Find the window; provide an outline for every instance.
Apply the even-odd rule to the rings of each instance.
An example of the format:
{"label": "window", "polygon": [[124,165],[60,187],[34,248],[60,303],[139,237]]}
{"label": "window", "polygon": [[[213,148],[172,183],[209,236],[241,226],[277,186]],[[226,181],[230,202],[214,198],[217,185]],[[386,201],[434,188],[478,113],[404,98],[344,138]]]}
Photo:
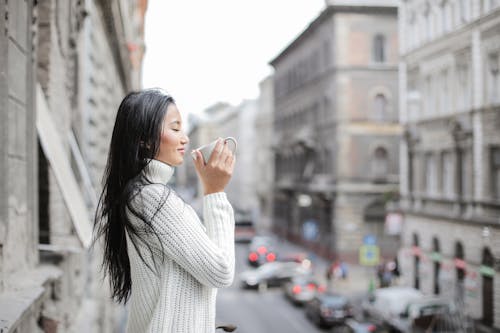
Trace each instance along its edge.
{"label": "window", "polygon": [[427,194],[431,196],[435,195],[437,191],[437,168],[435,158],[436,157],[432,154],[427,154],[426,157],[426,186]]}
{"label": "window", "polygon": [[378,34],[374,37],[373,46],[373,58],[375,62],[385,62],[386,60],[385,47],[385,36],[380,34]]}
{"label": "window", "polygon": [[442,152],[442,170],[443,192],[444,196],[449,199],[454,197],[455,188],[454,184],[454,180],[455,166],[453,159],[453,154],[450,152]]}
{"label": "window", "polygon": [[420,286],[420,275],[419,277],[420,271],[420,257],[419,252],[420,254],[419,243],[419,238],[417,234],[413,232],[413,238],[414,258],[414,288],[419,290]]}
{"label": "window", "polygon": [[377,179],[385,179],[387,176],[389,170],[388,165],[388,154],[386,149],[381,147],[379,147],[375,149],[372,169],[374,177]]}
{"label": "window", "polygon": [[447,1],[444,5],[443,10],[443,22],[442,20],[443,26],[443,31],[446,32],[450,31],[451,29],[451,24],[452,20],[451,15],[451,8],[449,3]]}
{"label": "window", "polygon": [[411,195],[414,189],[414,185],[413,187],[414,181],[414,175],[413,168],[414,154],[410,152],[408,154],[408,171],[407,175],[408,183],[408,191],[410,195]]}
{"label": "window", "polygon": [[499,93],[500,86],[499,79],[500,81],[499,74],[499,53],[493,53],[488,56],[489,78],[488,101],[493,104],[500,102],[500,91]]}
{"label": "window", "polygon": [[439,240],[435,237],[434,236],[432,242],[433,246],[433,250],[432,257],[434,269],[433,280],[433,292],[436,296],[440,294],[440,288],[439,279],[441,264],[440,245]]}
{"label": "window", "polygon": [[491,182],[492,186],[491,190],[493,198],[498,199],[496,200],[500,199],[500,147],[495,147],[491,149],[491,161],[490,165],[491,171]]}
{"label": "window", "polygon": [[433,96],[432,87],[432,83],[431,78],[432,77],[428,76],[426,77],[424,85],[425,85],[424,110],[423,115],[426,117],[433,114],[433,108],[432,110],[433,105],[432,100]]}
{"label": "window", "polygon": [[448,70],[443,70],[441,74],[441,87],[440,100],[441,98],[440,106],[440,110],[441,114],[445,114],[449,113],[450,109],[450,97],[451,95],[449,89],[449,83],[448,76],[449,78]]}
{"label": "window", "polygon": [[481,4],[482,9],[481,13],[484,14],[485,14],[490,10],[491,6],[490,1],[492,0],[482,0],[482,6]]}
{"label": "window", "polygon": [[431,19],[430,6],[429,2],[426,2],[425,5],[424,14],[423,12],[424,18],[424,22],[425,36],[424,40],[428,41],[429,40],[432,38],[431,35]]}
{"label": "window", "polygon": [[38,189],[39,193],[38,197],[39,201],[38,203],[39,209],[38,208],[39,226],[39,240],[38,240],[40,244],[50,244],[50,210],[49,205],[50,197],[49,174],[49,165],[39,141],[38,146]]}
{"label": "window", "polygon": [[468,19],[470,15],[470,10],[468,0],[459,0],[459,8],[461,21],[464,22],[468,21]]}
{"label": "window", "polygon": [[330,46],[330,42],[327,40],[323,42],[323,56],[324,68],[328,68],[328,67],[330,64],[331,51]]}
{"label": "window", "polygon": [[458,87],[458,110],[462,111],[470,107],[471,94],[470,75],[469,67],[466,63],[462,63],[457,66],[458,83],[457,81]]}
{"label": "window", "polygon": [[429,116],[434,116],[439,113],[439,110],[437,110],[437,99],[438,101],[437,87],[436,76],[430,76],[429,79],[429,93],[430,107],[428,111],[429,111]]}
{"label": "window", "polygon": [[465,292],[465,276],[466,274],[464,257],[464,251],[463,246],[461,242],[456,242],[455,247],[455,256],[456,276],[455,295],[455,299],[458,304],[463,304],[464,300]]}
{"label": "window", "polygon": [[373,119],[377,121],[383,121],[387,119],[387,101],[386,97],[382,94],[378,94],[375,96],[374,103],[374,112]]}
{"label": "window", "polygon": [[460,180],[461,184],[461,193],[463,198],[470,198],[472,195],[472,154],[470,149],[462,151],[460,155],[461,161],[460,160],[461,166],[461,175]]}

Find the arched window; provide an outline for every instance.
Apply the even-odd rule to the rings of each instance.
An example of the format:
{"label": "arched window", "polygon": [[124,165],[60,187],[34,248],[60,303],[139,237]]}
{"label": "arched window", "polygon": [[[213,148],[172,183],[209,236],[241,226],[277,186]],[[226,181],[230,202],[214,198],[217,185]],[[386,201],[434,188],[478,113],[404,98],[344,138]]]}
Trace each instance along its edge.
{"label": "arched window", "polygon": [[440,245],[439,240],[435,236],[432,241],[433,246],[432,259],[434,263],[433,266],[434,266],[433,287],[433,292],[436,296],[440,294],[440,288],[439,279],[441,263]]}
{"label": "arched window", "polygon": [[488,95],[489,95],[488,99],[491,104],[500,102],[500,94],[498,91],[500,88],[500,79],[499,70],[500,64],[499,57],[499,53],[492,53],[488,55],[489,78],[488,87]]}
{"label": "arched window", "polygon": [[420,287],[420,279],[419,274],[420,268],[419,270],[420,262],[420,257],[419,238],[418,236],[415,232],[413,235],[413,244],[414,264],[414,288],[419,289]]}
{"label": "arched window", "polygon": [[385,62],[386,60],[385,47],[386,40],[385,42],[385,36],[381,34],[377,34],[374,38],[373,43],[373,58],[375,62]]}
{"label": "arched window", "polygon": [[378,121],[383,121],[387,119],[387,106],[388,104],[387,99],[384,94],[380,93],[375,96],[374,100],[373,109],[373,118]]}
{"label": "arched window", "polygon": [[379,147],[375,149],[372,167],[373,174],[376,179],[386,179],[389,171],[388,160],[388,154],[386,149],[382,147]]}
{"label": "arched window", "polygon": [[494,282],[493,280],[495,275],[494,266],[494,258],[489,248],[483,248],[482,260],[482,264],[480,270],[482,277],[482,306],[483,310],[482,321],[486,326],[493,326],[494,310],[494,301],[493,297],[494,293]]}
{"label": "arched window", "polygon": [[455,257],[456,279],[456,287],[455,296],[456,300],[459,305],[463,304],[464,300],[465,291],[465,287],[466,265],[464,259],[464,251],[463,246],[461,242],[456,242],[455,247]]}

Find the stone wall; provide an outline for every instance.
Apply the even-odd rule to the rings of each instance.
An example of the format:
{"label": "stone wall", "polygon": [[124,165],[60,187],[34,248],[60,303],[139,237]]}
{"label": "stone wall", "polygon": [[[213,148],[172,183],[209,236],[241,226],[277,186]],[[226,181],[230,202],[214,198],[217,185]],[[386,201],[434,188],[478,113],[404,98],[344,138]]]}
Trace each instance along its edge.
{"label": "stone wall", "polygon": [[[110,332],[124,326],[123,308],[111,303],[107,280],[103,280],[99,268],[102,251],[97,243],[92,252],[83,246],[76,231],[76,222],[71,219],[69,198],[63,196],[64,183],[56,178],[56,169],[46,157],[38,142],[36,126],[38,107],[45,103],[58,135],[62,155],[56,157],[70,164],[70,175],[80,187],[81,195],[87,205],[89,224],[93,217],[116,111],[123,95],[131,89],[140,87],[140,63],[144,51],[142,29],[147,1],[76,1],[39,0],[0,1],[0,138],[5,144],[0,145],[0,331],[5,332],[96,332]],[[121,30],[123,21],[133,25],[134,29]],[[138,48],[127,48],[124,41],[137,43]],[[37,95],[38,85],[43,93]]]}

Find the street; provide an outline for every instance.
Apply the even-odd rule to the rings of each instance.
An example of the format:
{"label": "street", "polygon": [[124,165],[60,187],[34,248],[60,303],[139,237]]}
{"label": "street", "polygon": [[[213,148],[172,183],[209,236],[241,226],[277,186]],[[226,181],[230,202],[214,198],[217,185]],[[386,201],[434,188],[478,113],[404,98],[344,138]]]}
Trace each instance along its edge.
{"label": "street", "polygon": [[234,283],[230,288],[219,290],[217,301],[217,318],[216,323],[230,323],[235,325],[239,328],[235,332],[242,333],[277,333],[281,332],[285,333],[324,332],[313,325],[305,316],[303,308],[292,305],[284,296],[281,288],[271,288],[266,291],[260,293],[255,290],[245,290],[240,288],[238,275],[243,271],[251,268],[246,262],[247,248],[247,244],[236,244],[236,271]]}

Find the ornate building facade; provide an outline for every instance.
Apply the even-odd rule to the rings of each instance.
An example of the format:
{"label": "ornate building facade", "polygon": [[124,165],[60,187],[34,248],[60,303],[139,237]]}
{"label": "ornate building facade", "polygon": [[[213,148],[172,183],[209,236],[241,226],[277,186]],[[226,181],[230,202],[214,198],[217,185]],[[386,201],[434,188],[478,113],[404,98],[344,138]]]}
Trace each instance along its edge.
{"label": "ornate building facade", "polygon": [[330,1],[319,16],[270,63],[274,68],[274,139],[273,144],[275,164],[274,203],[274,228],[276,232],[292,240],[306,244],[319,254],[357,262],[358,251],[366,235],[375,235],[385,257],[395,256],[398,246],[398,237],[384,235],[385,204],[398,189],[398,142],[401,132],[398,122],[398,107],[397,66],[398,60],[397,3],[393,1]]}
{"label": "ornate building facade", "polygon": [[111,332],[123,322],[116,315],[122,309],[110,303],[108,283],[100,274],[99,243],[91,252],[92,232],[92,220],[103,174],[115,113],[122,98],[130,90],[139,88],[142,58],[144,52],[143,29],[147,0],[70,0],[66,1],[48,0],[32,1],[21,0],[0,2],[0,104],[0,301],[0,332]]}
{"label": "ornate building facade", "polygon": [[405,283],[420,289],[426,293],[455,299],[467,315],[477,320],[485,331],[500,327],[500,170],[500,1],[490,0],[408,0],[402,2],[400,8],[400,98],[400,118],[405,129],[401,149],[401,206],[406,214],[400,258]]}

